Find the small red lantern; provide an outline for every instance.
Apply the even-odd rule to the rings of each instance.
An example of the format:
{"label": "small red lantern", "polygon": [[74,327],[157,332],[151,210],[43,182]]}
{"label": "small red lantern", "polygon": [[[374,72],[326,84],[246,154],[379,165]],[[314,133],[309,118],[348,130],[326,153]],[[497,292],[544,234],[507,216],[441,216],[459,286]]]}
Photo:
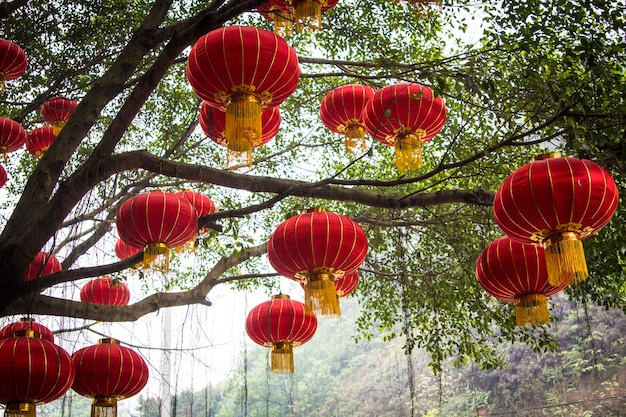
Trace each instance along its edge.
{"label": "small red lantern", "polygon": [[119,238],[114,249],[117,257],[121,260],[123,260],[134,255],[135,255],[141,251],[141,249],[137,247],[131,246]]}
{"label": "small red lantern", "polygon": [[549,321],[547,298],[565,289],[570,282],[565,282],[559,286],[554,286],[548,282],[548,276],[543,248],[518,242],[506,236],[503,236],[490,243],[480,254],[476,264],[476,276],[479,283],[487,293],[503,301],[513,303],[515,307],[517,326],[545,324]]}
{"label": "small red lantern", "polygon": [[197,231],[197,217],[195,209],[187,199],[181,198],[176,194],[160,191],[152,191],[139,195],[124,202],[118,211],[116,222],[120,238],[129,245],[144,249],[144,266],[151,265],[166,272],[169,268],[169,250],[181,246],[194,237]]}
{"label": "small red lantern", "polygon": [[446,122],[446,106],[440,97],[435,97],[433,91],[428,87],[414,83],[400,83],[385,87],[375,92],[363,112],[364,125],[369,134],[379,141],[386,145],[395,147],[396,166],[401,172],[420,168],[422,164],[421,145],[430,140],[440,132]]}
{"label": "small red lantern", "polygon": [[328,93],[323,99],[320,106],[320,117],[325,126],[332,131],[336,133],[345,135],[345,145],[346,151],[352,154],[364,153],[366,149],[365,132],[362,116],[363,109],[374,93],[374,89],[370,87],[356,84],[349,84],[337,88]]}
{"label": "small red lantern", "polygon": [[50,275],[62,271],[62,266],[56,257],[46,252],[40,251],[35,257],[24,273],[24,282],[29,281],[44,276]]}
{"label": "small red lantern", "polygon": [[342,278],[340,278],[335,281],[336,292],[338,297],[342,298],[347,296],[353,292],[356,288],[359,281],[358,273],[359,272],[355,271],[347,274]]}
{"label": "small red lantern", "polygon": [[2,188],[6,183],[8,179],[8,177],[7,173],[5,169],[1,164],[0,167],[0,188]]}
{"label": "small red lantern", "polygon": [[[196,211],[198,218],[214,213],[218,210],[214,202],[207,196],[201,193],[188,189],[187,190],[179,191],[177,194],[181,197],[187,199],[192,205]],[[208,232],[208,229],[200,229],[198,234],[203,234]]]}
{"label": "small red lantern", "polygon": [[50,341],[40,338],[33,330],[22,330],[13,337],[0,340],[0,393],[0,403],[6,404],[5,417],[36,417],[36,405],[53,401],[61,396],[71,387],[75,373],[73,362],[69,354],[64,350]]}
{"label": "small red lantern", "polygon": [[[227,155],[227,166],[230,167],[252,164],[252,152],[246,152],[244,156],[238,152],[233,152],[228,146],[228,141],[225,135],[226,117],[226,113],[221,109],[211,105],[206,102],[202,102],[199,118],[199,123],[205,135],[211,139],[216,143],[229,149]],[[277,134],[282,120],[280,114],[279,107],[273,107],[263,111],[261,116],[262,124],[262,136],[251,141],[252,148],[258,147],[270,141]],[[245,163],[242,162],[242,158],[245,158]]]}
{"label": "small red lantern", "polygon": [[47,123],[53,126],[55,136],[58,135],[63,127],[70,118],[79,103],[74,100],[57,97],[45,102],[40,109],[42,116]]}
{"label": "small red lantern", "polygon": [[0,154],[4,154],[6,159],[6,154],[18,150],[25,144],[27,136],[23,127],[18,123],[8,118],[0,117]]}
{"label": "small red lantern", "polygon": [[273,268],[281,275],[305,284],[305,302],[308,312],[314,312],[323,315],[340,315],[340,310],[334,281],[356,270],[362,263],[367,255],[368,245],[366,236],[360,225],[345,216],[315,208],[313,211],[295,216],[281,223],[268,240],[268,259]]}
{"label": "small red lantern", "polygon": [[130,292],[128,287],[122,282],[114,282],[113,278],[108,276],[102,276],[86,283],[82,288],[80,294],[80,298],[82,302],[105,305],[120,306],[128,305],[130,298]]}
{"label": "small red lantern", "polygon": [[248,335],[257,344],[272,348],[271,357],[271,368],[272,372],[280,374],[294,373],[293,348],[307,342],[314,336],[317,326],[317,320],[315,316],[306,314],[304,304],[290,299],[288,295],[279,294],[271,297],[271,299],[254,307],[248,314],[245,327]]}
{"label": "small red lantern", "polygon": [[56,138],[56,134],[54,132],[54,128],[51,126],[45,125],[47,126],[40,127],[33,130],[27,134],[26,144],[26,148],[29,153],[37,158],[42,157],[45,152]]}
{"label": "small red lantern", "polygon": [[0,94],[4,93],[5,89],[5,81],[13,80],[20,77],[25,73],[28,61],[25,52],[19,46],[12,42],[4,39],[0,39]]}
{"label": "small red lantern", "polygon": [[545,253],[549,280],[552,285],[558,286],[571,279],[574,283],[587,279],[588,273],[583,249],[582,240],[595,233],[608,223],[616,209],[619,199],[618,190],[612,177],[608,172],[593,162],[570,157],[555,157],[553,153],[536,158],[508,176],[496,194],[494,202],[494,219],[506,235],[523,243],[539,245],[545,248]]}
{"label": "small red lantern", "polygon": [[[248,164],[253,144],[263,136],[261,110],[277,106],[284,101],[295,91],[300,75],[300,70],[296,53],[285,40],[269,31],[254,27],[238,26],[228,26],[210,32],[199,39],[192,49],[188,58],[187,77],[195,93],[203,100],[226,111],[226,118],[224,136],[227,140],[229,152],[233,154],[232,161],[238,160],[244,165]],[[237,169],[239,165],[229,165],[228,169]],[[241,159],[234,159],[237,154]]]}
{"label": "small red lantern", "polygon": [[54,343],[54,334],[48,327],[36,322],[33,318],[27,317],[23,317],[18,321],[7,325],[0,329],[0,339],[4,339],[13,337],[20,332],[31,331],[40,338]]}
{"label": "small red lantern", "polygon": [[91,410],[91,417],[112,417],[117,416],[117,401],[131,397],[139,393],[147,384],[149,373],[145,360],[137,353],[131,349],[121,346],[116,339],[107,338],[99,340],[99,344],[86,347],[75,352],[72,357],[76,370],[76,375],[72,388],[79,394],[93,399]]}

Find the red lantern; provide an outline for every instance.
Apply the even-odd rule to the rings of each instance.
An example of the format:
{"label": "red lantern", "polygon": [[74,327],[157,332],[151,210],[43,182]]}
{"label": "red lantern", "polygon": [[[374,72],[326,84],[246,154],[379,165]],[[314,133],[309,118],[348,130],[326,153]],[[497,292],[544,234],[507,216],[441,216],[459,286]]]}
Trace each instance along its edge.
{"label": "red lantern", "polygon": [[62,271],[62,266],[55,256],[42,251],[40,251],[35,257],[24,273],[24,282],[29,281],[44,276],[50,275]]}
{"label": "red lantern", "polygon": [[364,125],[369,134],[379,141],[386,145],[395,147],[396,166],[401,172],[420,168],[422,164],[421,145],[430,140],[440,132],[446,122],[446,109],[445,105],[440,97],[435,97],[433,92],[430,88],[414,83],[402,83],[388,86],[376,91],[368,103],[363,113]]}
{"label": "red lantern", "polygon": [[0,117],[0,154],[4,154],[6,160],[6,154],[18,150],[25,144],[27,136],[23,127],[18,123],[8,118]]}
{"label": "red lantern", "polygon": [[189,201],[180,197],[174,193],[159,191],[153,191],[141,194],[124,202],[118,211],[116,220],[119,236],[126,243],[132,246],[144,248],[144,266],[151,265],[166,272],[169,268],[169,250],[181,246],[194,237],[197,231],[197,217],[195,209]]}
{"label": "red lantern", "polygon": [[123,260],[136,254],[142,250],[140,248],[132,246],[126,243],[122,239],[118,239],[115,246],[115,252],[117,257],[121,260]]}
{"label": "red lantern", "polygon": [[559,286],[554,286],[548,282],[548,276],[543,248],[518,242],[504,235],[491,243],[480,253],[476,266],[476,276],[479,283],[487,293],[503,301],[514,303],[516,314],[517,326],[545,324],[549,321],[547,305],[547,298],[565,289],[570,282],[565,282]]}
{"label": "red lantern", "polygon": [[281,223],[268,240],[268,259],[273,268],[283,276],[305,283],[305,302],[308,312],[314,312],[324,315],[340,315],[339,305],[334,281],[356,270],[362,263],[367,255],[368,245],[366,236],[359,224],[342,215],[314,209],[314,211],[295,216]]}
{"label": "red lantern", "polygon": [[[181,197],[188,200],[192,205],[196,211],[197,217],[202,217],[216,212],[217,208],[214,202],[207,196],[201,193],[189,189],[187,190],[179,191],[177,194]],[[199,230],[199,234],[203,234],[208,232],[208,229],[204,228]]]}
{"label": "red lantern", "polygon": [[0,94],[5,91],[5,81],[12,80],[20,77],[25,73],[28,61],[25,53],[19,46],[12,42],[4,39],[0,39]]}
{"label": "red lantern", "polygon": [[228,142],[229,160],[237,164],[228,166],[229,170],[241,166],[250,165],[252,144],[260,140],[263,134],[261,113],[263,109],[277,106],[284,101],[295,91],[300,74],[297,55],[287,42],[273,33],[256,27],[228,26],[210,32],[199,39],[189,54],[187,70],[187,77],[195,93],[202,99],[226,111],[226,118],[224,136]]}
{"label": "red lantern", "polygon": [[576,283],[587,278],[588,274],[583,248],[582,240],[599,230],[609,222],[618,204],[619,196],[614,180],[608,172],[593,162],[570,157],[564,158],[551,155],[544,155],[525,165],[508,176],[496,194],[494,204],[494,219],[506,235],[523,243],[539,245],[545,248],[549,282],[558,287],[573,274],[572,282]]}
{"label": "red lantern", "polygon": [[7,173],[5,169],[1,164],[0,167],[0,188],[2,188],[6,183],[8,179],[8,177]]}
{"label": "red lantern", "polygon": [[37,338],[35,332],[26,330],[17,333],[16,337],[0,339],[0,381],[0,403],[6,404],[5,417],[13,417],[36,416],[36,405],[52,401],[62,396],[70,387],[74,379],[74,366],[70,356],[66,351],[48,340]]}
{"label": "red lantern", "polygon": [[347,274],[342,278],[335,280],[336,292],[339,298],[345,297],[352,293],[356,288],[359,281],[358,272],[354,270],[354,272]]}
{"label": "red lantern", "polygon": [[147,365],[142,357],[131,349],[121,346],[116,339],[99,339],[99,343],[76,351],[72,356],[76,371],[76,376],[72,388],[79,394],[93,399],[91,411],[91,417],[112,417],[117,416],[117,401],[134,396],[144,388],[148,381],[149,373]]}
{"label": "red lantern", "polygon": [[317,320],[315,316],[306,314],[304,304],[290,299],[288,295],[280,294],[272,296],[271,300],[260,304],[252,309],[247,316],[245,328],[248,335],[257,344],[272,348],[271,359],[271,368],[272,372],[280,374],[294,373],[293,348],[309,341],[315,333],[317,326]]}
{"label": "red lantern", "polygon": [[54,127],[45,125],[47,126],[40,127],[33,130],[27,134],[26,143],[26,148],[29,153],[37,158],[42,157],[45,152],[56,138],[56,134],[54,132]]}
{"label": "red lantern", "polygon": [[374,89],[370,87],[356,84],[349,84],[335,89],[328,93],[321,102],[320,111],[320,117],[325,126],[332,131],[336,133],[345,135],[345,143],[346,151],[352,154],[364,153],[366,149],[365,133],[362,116],[363,109],[374,93]]}
{"label": "red lantern", "polygon": [[42,116],[47,123],[53,126],[54,130],[54,136],[58,135],[63,127],[70,118],[78,104],[75,100],[66,99],[64,98],[56,97],[44,103],[40,109]]}
{"label": "red lantern", "polygon": [[13,337],[17,334],[23,334],[19,332],[31,331],[40,338],[54,343],[54,335],[50,329],[43,325],[36,322],[33,318],[27,317],[23,317],[18,321],[7,325],[0,329],[0,339],[4,339]]}
{"label": "red lantern", "polygon": [[115,283],[112,277],[107,276],[103,276],[87,282],[82,288],[80,294],[80,298],[82,302],[105,305],[120,306],[128,305],[130,298],[130,293],[129,289],[124,283],[120,282]]}

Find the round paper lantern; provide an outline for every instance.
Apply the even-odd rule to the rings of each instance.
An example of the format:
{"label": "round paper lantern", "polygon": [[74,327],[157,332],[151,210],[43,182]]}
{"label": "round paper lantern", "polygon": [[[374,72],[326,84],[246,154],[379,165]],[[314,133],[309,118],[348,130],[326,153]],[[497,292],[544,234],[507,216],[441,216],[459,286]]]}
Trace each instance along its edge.
{"label": "round paper lantern", "polygon": [[257,344],[272,348],[271,357],[271,370],[275,373],[281,374],[294,373],[293,348],[307,342],[314,336],[317,326],[317,320],[315,316],[306,314],[304,304],[290,299],[288,295],[279,294],[271,297],[271,299],[253,308],[247,316],[245,327],[248,335]]}
{"label": "round paper lantern", "polygon": [[15,337],[0,339],[0,392],[0,403],[5,404],[5,417],[13,417],[36,416],[36,405],[52,401],[62,396],[70,387],[74,379],[74,366],[70,355],[64,350],[50,341],[37,337],[34,331],[25,330],[17,333]]}
{"label": "round paper lantern", "polygon": [[0,167],[0,188],[2,188],[6,183],[8,179],[8,177],[7,173],[5,169],[1,164]]}
{"label": "round paper lantern", "polygon": [[25,52],[19,46],[12,42],[4,39],[0,39],[0,94],[5,91],[5,81],[12,80],[20,77],[25,73],[28,61]]}
{"label": "round paper lantern", "polygon": [[609,222],[618,204],[619,196],[614,180],[608,172],[593,162],[570,157],[555,157],[551,154],[536,158],[508,176],[496,194],[494,204],[494,219],[506,235],[523,243],[539,245],[545,248],[549,282],[557,286],[566,281],[573,275],[572,282],[576,283],[587,278],[588,274],[583,248],[582,240],[599,230]]}
{"label": "round paper lantern", "polygon": [[72,388],[79,394],[93,399],[91,417],[108,417],[117,415],[117,401],[137,395],[146,386],[149,375],[147,364],[141,356],[131,349],[121,346],[116,339],[107,338],[99,340],[99,344],[86,347],[75,352],[72,357],[76,370],[76,375]]}
{"label": "round paper lantern", "polygon": [[33,318],[27,317],[22,317],[19,321],[6,325],[0,329],[0,339],[15,337],[18,334],[23,334],[24,331],[33,331],[35,336],[54,343],[54,334],[48,327],[36,322]]}
{"label": "round paper lantern", "polygon": [[54,130],[54,136],[58,135],[61,130],[73,113],[79,103],[74,100],[58,97],[52,99],[45,102],[40,109],[42,116],[47,123],[53,126]]}
{"label": "round paper lantern", "polygon": [[543,248],[521,243],[505,236],[497,239],[489,244],[480,254],[476,264],[476,277],[482,288],[489,294],[503,301],[513,303],[515,307],[517,326],[545,324],[549,321],[547,298],[565,289],[569,282],[556,286],[549,284],[544,252]]}
{"label": "round paper lantern", "polygon": [[[188,200],[192,205],[196,211],[197,217],[202,217],[216,212],[217,208],[214,202],[207,196],[201,193],[197,192],[193,190],[187,189],[188,190],[178,191],[179,196]],[[209,229],[204,228],[199,230],[199,234],[207,233]]]}
{"label": "round paper lantern", "polygon": [[367,255],[368,245],[366,236],[360,225],[345,216],[315,208],[313,211],[295,216],[281,223],[269,238],[268,245],[268,259],[273,268],[283,276],[305,283],[305,303],[308,311],[326,315],[340,315],[339,305],[334,281],[356,270],[362,263]]}
{"label": "round paper lantern", "polygon": [[359,281],[358,272],[354,270],[354,272],[346,274],[343,278],[337,279],[335,282],[336,292],[338,297],[345,297],[352,293],[356,288]]}
{"label": "round paper lantern", "polygon": [[45,152],[56,138],[56,135],[52,126],[45,125],[47,126],[40,127],[33,130],[27,134],[26,143],[26,148],[29,153],[37,158],[42,157]]}
{"label": "round paper lantern", "polygon": [[120,306],[128,305],[130,298],[130,292],[128,287],[122,282],[115,283],[112,277],[106,276],[102,276],[86,283],[82,288],[80,292],[80,298],[82,302],[105,305]]}
{"label": "round paper lantern", "polygon": [[176,194],[160,191],[150,191],[125,201],[118,210],[116,222],[119,236],[126,243],[132,246],[144,248],[144,266],[150,265],[160,270],[167,271],[169,267],[169,250],[181,246],[194,237],[197,231],[197,219],[196,210],[188,200],[180,197]]}
{"label": "round paper lantern", "polygon": [[6,160],[6,154],[18,150],[25,144],[27,136],[23,127],[18,123],[8,118],[0,117],[0,154],[4,154]]}
{"label": "round paper lantern", "polygon": [[224,135],[228,143],[228,150],[232,155],[229,159],[234,165],[228,165],[229,170],[251,164],[252,144],[263,136],[261,110],[277,106],[284,101],[295,91],[300,75],[297,55],[285,40],[269,31],[254,27],[238,26],[228,26],[210,32],[199,39],[188,56],[187,77],[194,91],[201,99],[226,110],[226,117]]}
{"label": "round paper lantern", "polygon": [[440,97],[435,97],[433,91],[428,87],[414,83],[400,83],[385,87],[375,92],[367,104],[363,113],[364,124],[367,131],[372,137],[386,145],[395,147],[396,166],[401,172],[420,168],[422,164],[421,145],[430,140],[439,133],[445,124],[446,116],[446,109],[445,105]]}
{"label": "round paper lantern", "polygon": [[50,275],[62,271],[62,266],[56,257],[46,252],[40,251],[35,257],[24,273],[24,282],[29,281],[44,276]]}
{"label": "round paper lantern", "polygon": [[[228,147],[228,141],[225,135],[226,117],[226,113],[220,108],[213,106],[206,102],[202,102],[199,118],[199,123],[205,135],[221,146]],[[252,148],[258,147],[270,141],[277,134],[282,120],[278,106],[264,110],[261,115],[262,127],[262,135],[258,138],[251,141]],[[240,164],[240,153],[234,153],[229,150],[227,154],[227,166],[234,166]],[[246,161],[246,165],[251,165],[251,161],[252,153],[245,155],[251,159]]]}
{"label": "round paper lantern", "polygon": [[345,147],[347,152],[352,154],[363,153],[366,151],[365,133],[362,116],[363,109],[374,93],[374,89],[370,87],[356,84],[349,84],[337,88],[328,93],[323,99],[320,106],[320,117],[325,126],[330,130],[339,134],[345,135]]}
{"label": "round paper lantern", "polygon": [[131,246],[119,238],[115,246],[115,252],[117,257],[121,260],[123,260],[140,252],[142,249],[137,247]]}

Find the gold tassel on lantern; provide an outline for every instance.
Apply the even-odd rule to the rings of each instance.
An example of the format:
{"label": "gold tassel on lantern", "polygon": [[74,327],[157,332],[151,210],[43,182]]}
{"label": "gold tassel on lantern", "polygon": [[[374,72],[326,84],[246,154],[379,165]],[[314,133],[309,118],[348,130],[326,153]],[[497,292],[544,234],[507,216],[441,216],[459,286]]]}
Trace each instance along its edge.
{"label": "gold tassel on lantern", "polygon": [[162,272],[167,273],[169,270],[169,261],[170,249],[166,244],[162,243],[153,243],[145,246],[144,252],[143,265],[144,269],[151,269]]}
{"label": "gold tassel on lantern", "polygon": [[262,136],[262,107],[259,99],[255,95],[247,93],[234,93],[226,106],[226,115],[224,136],[227,142],[227,168],[230,170],[252,165],[252,151],[253,145],[256,141],[260,141]]}
{"label": "gold tassel on lantern", "polygon": [[0,94],[2,94],[5,92],[6,86],[5,88],[6,80],[6,75],[5,73],[0,71]]}
{"label": "gold tassel on lantern", "polygon": [[96,397],[93,401],[91,407],[91,413],[90,417],[117,417],[117,400],[112,397],[105,396],[103,397]]}
{"label": "gold tassel on lantern", "polygon": [[345,147],[346,151],[350,154],[363,154],[366,150],[365,131],[361,123],[357,121],[349,121],[346,125],[344,132],[345,136]]}
{"label": "gold tassel on lantern", "polygon": [[296,25],[296,29],[299,33],[305,28],[311,30],[319,30],[321,27],[321,14],[322,0],[302,0],[297,2],[295,9]]}
{"label": "gold tassel on lantern", "polygon": [[36,407],[34,403],[23,402],[19,403],[10,403],[6,405],[4,416],[7,417],[36,417]]}
{"label": "gold tassel on lantern", "polygon": [[588,277],[588,272],[582,242],[575,232],[565,232],[550,237],[548,245],[545,250],[548,279],[549,283],[554,286],[559,286],[567,284],[568,282],[577,283],[584,280]]}
{"label": "gold tassel on lantern", "polygon": [[293,374],[295,369],[294,364],[294,360],[292,344],[287,341],[280,341],[272,345],[271,358],[271,371],[277,374]]}
{"label": "gold tassel on lantern", "polygon": [[53,127],[53,133],[55,137],[57,136],[65,125],[66,123],[66,121],[62,120],[58,120],[54,122]]}
{"label": "gold tassel on lantern", "polygon": [[270,16],[274,23],[274,33],[282,37],[286,37],[291,35],[294,18],[294,12],[292,7],[288,5],[288,9],[287,11],[277,8],[273,8],[270,12]]}
{"label": "gold tassel on lantern", "polygon": [[533,326],[547,323],[549,320],[549,315],[547,305],[547,297],[543,294],[526,294],[515,299],[514,303],[517,326]]}
{"label": "gold tassel on lantern", "polygon": [[340,316],[340,306],[338,297],[336,291],[336,287],[333,278],[333,274],[327,271],[313,271],[309,276],[304,287],[305,297],[305,310],[307,314],[318,314],[322,316]]}
{"label": "gold tassel on lantern", "polygon": [[397,169],[404,172],[421,168],[422,164],[421,139],[423,138],[426,132],[421,130],[414,132],[398,134],[395,143],[395,156]]}

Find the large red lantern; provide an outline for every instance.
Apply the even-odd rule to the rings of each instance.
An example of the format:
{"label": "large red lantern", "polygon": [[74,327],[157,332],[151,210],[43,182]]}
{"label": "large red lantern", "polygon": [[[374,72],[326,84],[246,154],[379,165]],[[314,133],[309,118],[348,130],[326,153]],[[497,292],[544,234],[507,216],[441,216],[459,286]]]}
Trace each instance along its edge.
{"label": "large red lantern", "polygon": [[6,160],[6,154],[18,150],[25,144],[27,137],[26,132],[20,124],[9,118],[0,117],[0,154],[4,154]]}
{"label": "large red lantern", "polygon": [[435,97],[433,91],[428,87],[414,83],[400,83],[385,87],[375,92],[365,108],[363,115],[365,128],[372,137],[386,145],[395,147],[396,166],[401,172],[420,168],[422,164],[422,158],[421,145],[430,140],[440,132],[446,122],[446,107],[441,97]]}
{"label": "large red lantern", "polygon": [[2,188],[6,183],[8,179],[8,177],[7,173],[5,169],[1,164],[0,167],[0,188]]}
{"label": "large red lantern", "polygon": [[555,155],[544,155],[523,166],[508,176],[496,194],[494,204],[494,219],[507,236],[524,243],[542,246],[545,250],[549,281],[557,286],[571,278],[574,283],[584,280],[588,275],[582,240],[599,230],[609,222],[618,204],[619,196],[614,180],[608,172],[593,162],[570,157],[551,157]]}
{"label": "large red lantern", "polygon": [[[199,118],[199,123],[205,135],[221,146],[228,147],[228,140],[225,135],[226,123],[226,113],[220,108],[211,105],[207,102],[202,102]],[[270,141],[277,134],[282,120],[280,114],[279,107],[273,107],[263,111],[261,116],[262,124],[262,134],[260,138],[256,138],[251,141],[252,148],[258,147]],[[241,156],[238,152],[233,153],[229,150],[227,154],[227,167],[239,165]],[[252,161],[252,152],[246,154],[246,165],[251,165]],[[235,160],[231,160],[234,156]]]}
{"label": "large red lantern", "polygon": [[109,276],[102,276],[86,283],[82,288],[80,292],[80,298],[82,302],[105,305],[120,306],[128,305],[130,298],[130,292],[128,287],[122,282],[114,282],[113,278]]}
{"label": "large red lantern", "polygon": [[76,375],[72,388],[79,394],[93,399],[91,410],[91,417],[117,417],[117,401],[131,397],[139,393],[147,383],[149,375],[147,364],[141,356],[131,349],[121,346],[117,340],[108,338],[99,340],[99,344],[86,347],[75,352],[72,357],[76,370]]}
{"label": "large red lantern", "polygon": [[28,61],[25,52],[19,46],[12,42],[4,39],[0,39],[0,95],[5,91],[5,81],[13,80],[20,77],[25,73]]}
{"label": "large red lantern", "polygon": [[196,210],[187,199],[181,198],[177,194],[160,191],[152,191],[139,195],[124,202],[118,211],[116,221],[119,237],[129,245],[144,249],[144,266],[150,265],[166,272],[169,268],[169,250],[181,246],[194,237],[197,231],[197,219]]}
{"label": "large red lantern", "polygon": [[54,343],[54,334],[48,327],[36,322],[33,318],[27,317],[22,317],[19,321],[6,325],[0,329],[0,339],[10,338],[25,331],[30,331],[34,332],[34,335],[40,338]]}
{"label": "large red lantern", "polygon": [[70,387],[74,379],[74,366],[70,355],[64,350],[50,341],[40,338],[33,330],[25,330],[15,333],[15,337],[0,339],[0,402],[5,404],[5,417],[36,417],[36,405],[52,401],[62,396]]}
{"label": "large red lantern", "polygon": [[29,153],[37,158],[42,157],[45,152],[53,142],[57,136],[54,132],[54,127],[46,125],[33,130],[27,134],[26,143],[26,148]]}
{"label": "large red lantern", "polygon": [[245,327],[248,335],[257,344],[272,348],[271,357],[271,370],[275,373],[281,374],[294,373],[293,347],[298,346],[308,341],[314,336],[317,326],[317,320],[315,316],[306,314],[304,304],[290,299],[288,295],[280,294],[273,296],[270,300],[256,306],[248,314]]}
{"label": "large red lantern", "polygon": [[23,280],[26,282],[40,277],[50,275],[61,271],[62,267],[57,258],[53,255],[46,252],[40,251],[31,262],[29,266],[25,271]]}
{"label": "large red lantern", "polygon": [[374,89],[370,87],[356,84],[349,84],[337,88],[328,93],[323,99],[320,106],[320,117],[325,126],[332,131],[336,133],[345,135],[345,143],[346,151],[352,154],[362,153],[366,151],[365,132],[362,116],[363,109],[374,93]]}
{"label": "large red lantern", "polygon": [[367,255],[368,245],[366,236],[360,225],[345,216],[317,209],[313,211],[295,216],[281,223],[268,240],[268,259],[273,268],[282,275],[305,284],[305,303],[308,311],[324,315],[340,315],[340,310],[334,281],[356,270],[362,263]]}
{"label": "large red lantern", "polygon": [[58,135],[61,130],[73,113],[79,103],[74,100],[57,97],[45,102],[40,109],[42,116],[47,123],[53,126],[55,136]]}
{"label": "large red lantern", "polygon": [[248,165],[253,143],[263,136],[261,110],[277,106],[284,101],[295,91],[300,75],[300,70],[296,53],[285,40],[269,31],[254,27],[238,26],[228,26],[210,32],[199,39],[192,49],[188,58],[187,77],[194,91],[201,99],[225,110],[226,118],[224,135],[227,141],[232,163],[239,162],[235,165],[229,165],[229,170]]}
{"label": "large red lantern", "polygon": [[570,282],[565,282],[559,286],[555,286],[549,283],[543,248],[521,243],[506,236],[503,236],[490,243],[480,254],[476,264],[476,276],[479,283],[487,293],[503,301],[513,303],[515,307],[517,326],[545,324],[549,321],[547,298],[565,289]]}

